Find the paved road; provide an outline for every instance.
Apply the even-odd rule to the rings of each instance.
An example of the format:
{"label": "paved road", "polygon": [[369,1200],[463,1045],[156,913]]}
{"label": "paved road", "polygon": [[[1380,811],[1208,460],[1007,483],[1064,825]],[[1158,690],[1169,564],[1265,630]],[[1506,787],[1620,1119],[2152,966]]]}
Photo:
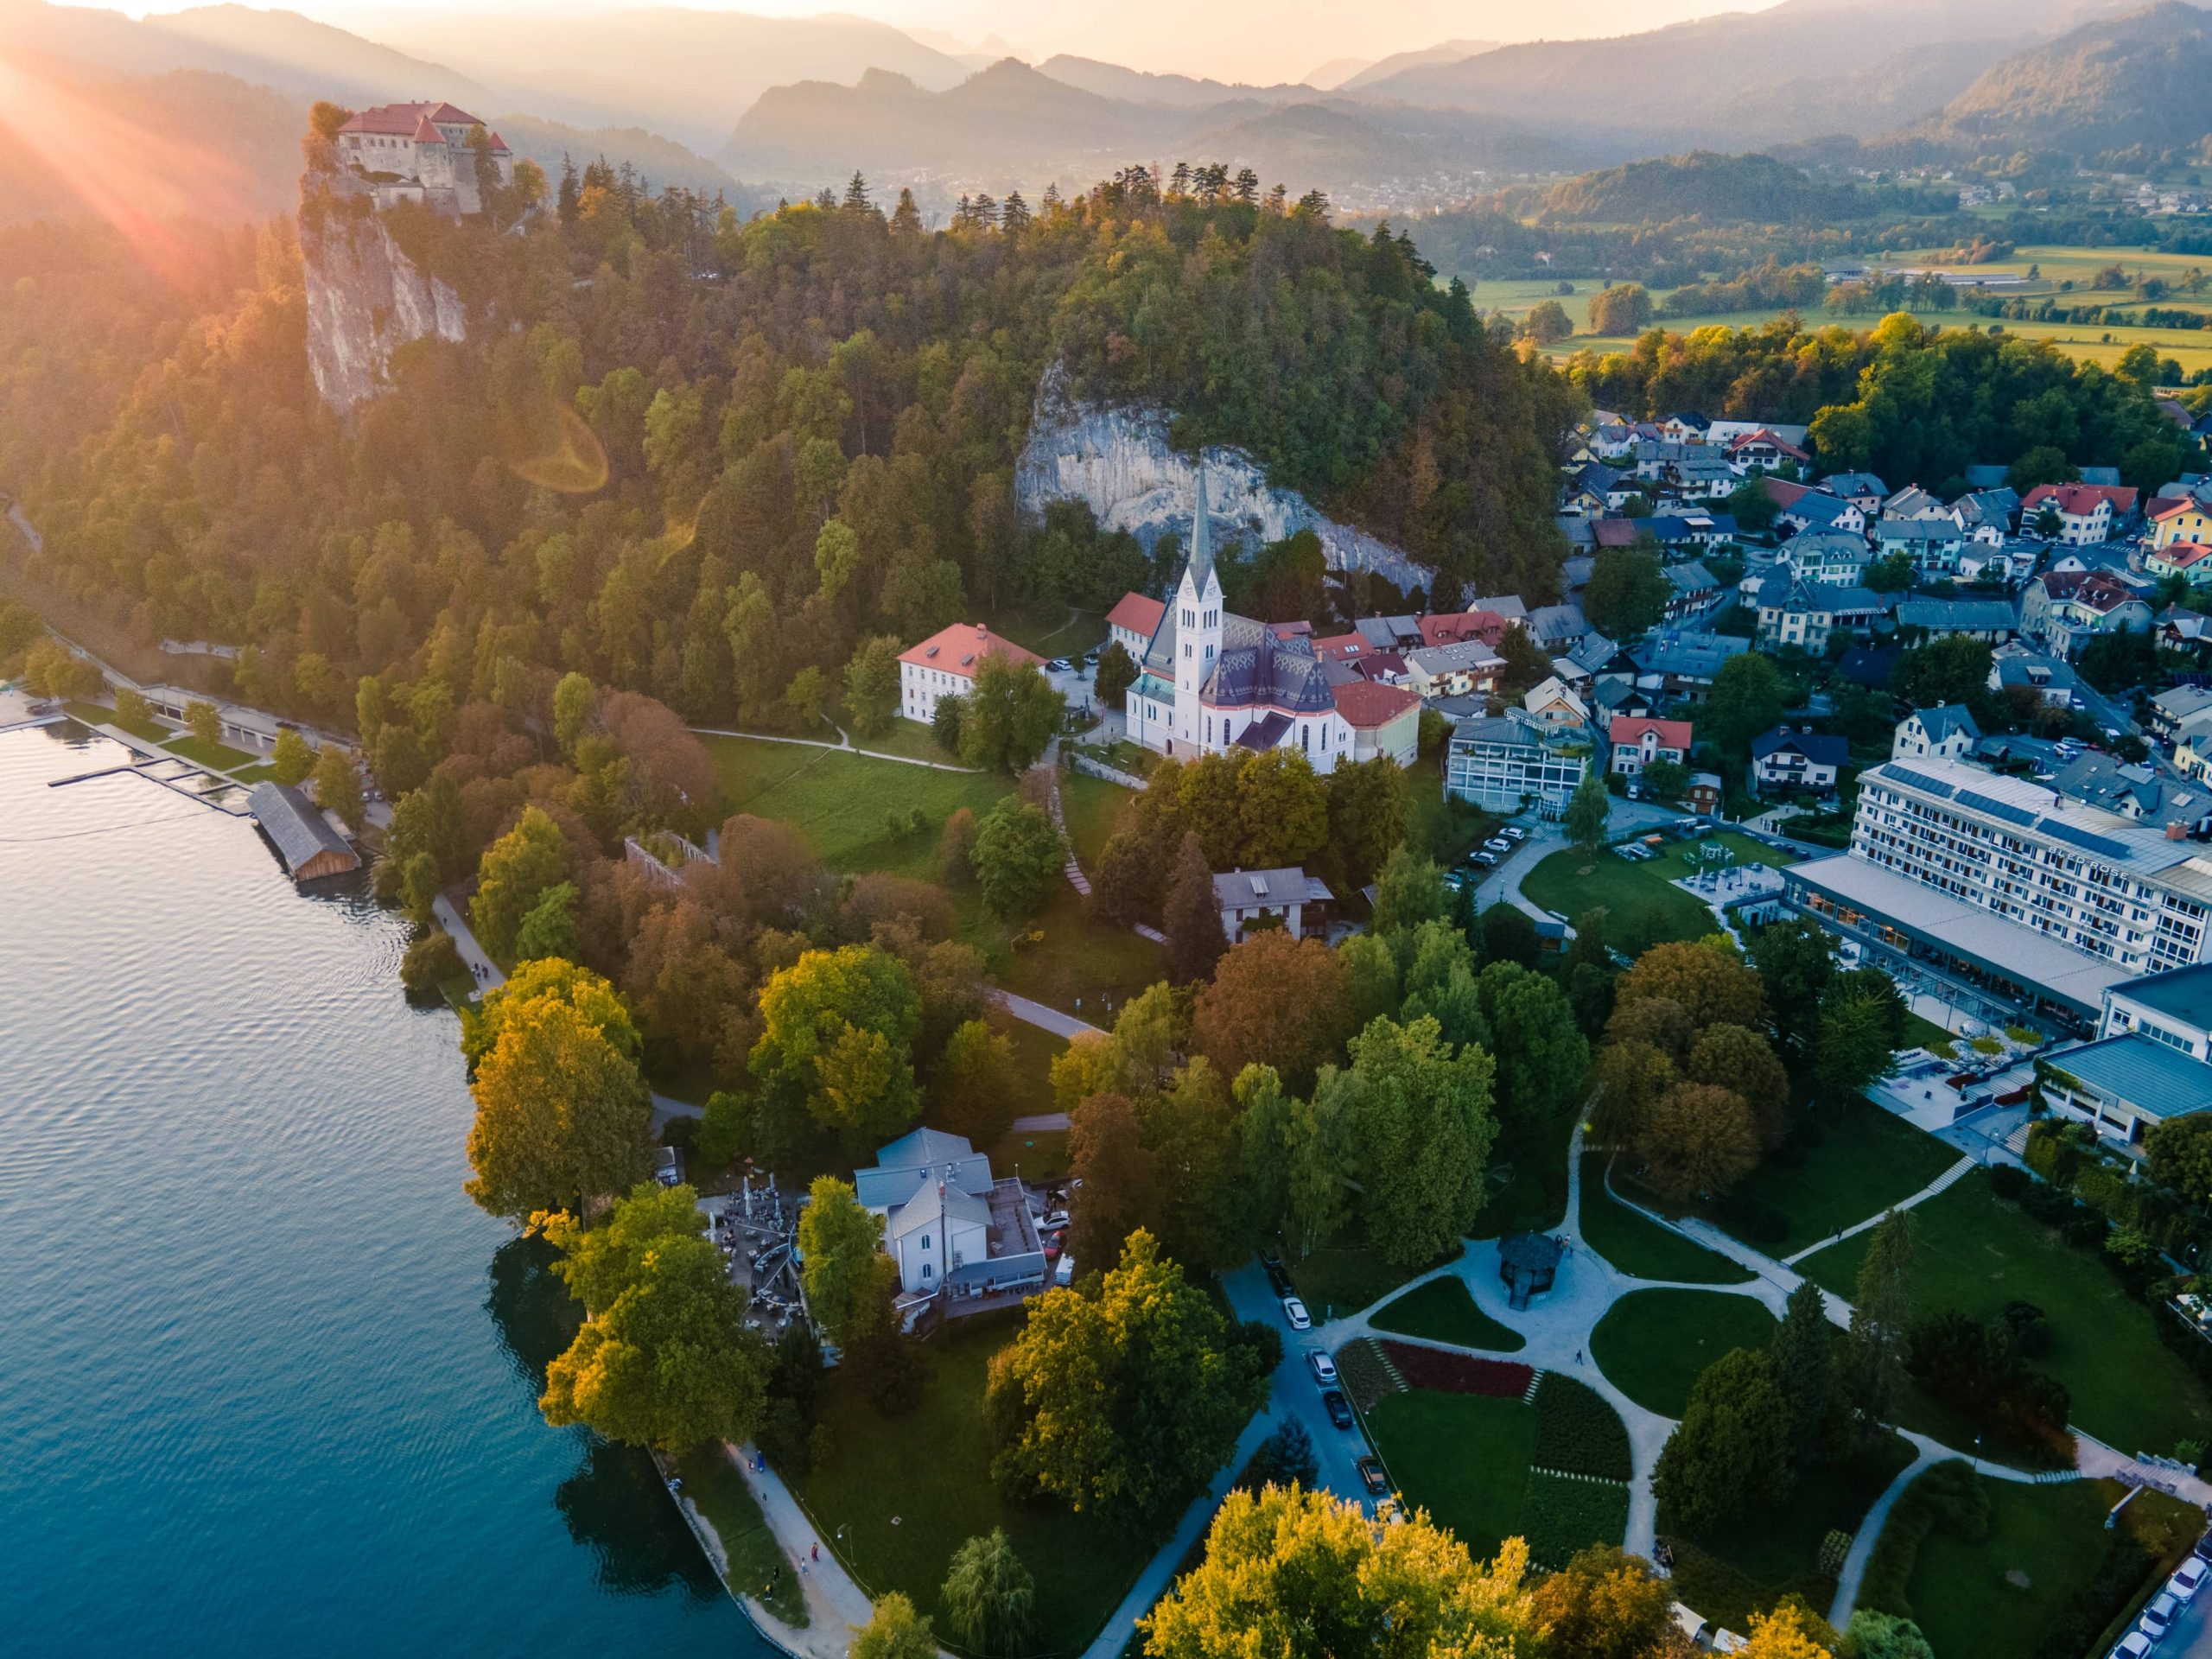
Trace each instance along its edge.
{"label": "paved road", "polygon": [[1105,1035],[1101,1029],[1074,1016],[995,987],[988,989],[990,997],[1015,1018],[1066,1040],[1082,1033]]}
{"label": "paved road", "polygon": [[2158,1649],[2158,1659],[2212,1659],[2212,1588],[2201,1590],[2195,1600],[2185,1605]]}
{"label": "paved road", "polygon": [[1356,1461],[1370,1449],[1359,1429],[1338,1430],[1330,1421],[1320,1400],[1324,1390],[1315,1381],[1306,1357],[1310,1349],[1333,1351],[1343,1341],[1321,1332],[1294,1332],[1284,1319],[1280,1302],[1256,1260],[1223,1275],[1222,1283],[1239,1319],[1268,1325],[1282,1336],[1286,1357],[1275,1374],[1268,1411],[1275,1427],[1287,1419],[1300,1421],[1312,1436],[1318,1467],[1315,1486],[1349,1498],[1366,1499]]}

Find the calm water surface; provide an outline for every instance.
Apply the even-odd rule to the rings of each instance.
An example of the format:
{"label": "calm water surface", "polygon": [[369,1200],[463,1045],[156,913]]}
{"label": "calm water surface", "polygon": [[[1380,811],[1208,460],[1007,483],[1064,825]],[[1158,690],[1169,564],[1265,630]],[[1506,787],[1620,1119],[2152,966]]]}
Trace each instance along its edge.
{"label": "calm water surface", "polygon": [[0,735],[0,1654],[195,1656],[771,1654],[724,1596],[641,1457],[542,1424],[533,1404],[543,1364],[566,1341],[566,1294],[505,1225],[478,1213],[461,1192],[469,1105],[449,1014],[408,1009],[395,980],[403,929],[359,895],[300,896],[251,825],[129,776],[49,789],[47,782],[122,759],[119,749],[68,726]]}

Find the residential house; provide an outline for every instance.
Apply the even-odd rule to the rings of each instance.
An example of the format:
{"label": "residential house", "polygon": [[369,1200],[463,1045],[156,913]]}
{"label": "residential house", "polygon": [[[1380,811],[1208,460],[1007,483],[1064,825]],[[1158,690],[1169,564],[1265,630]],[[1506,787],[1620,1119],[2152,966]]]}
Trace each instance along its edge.
{"label": "residential house", "polygon": [[1454,644],[1423,647],[1405,654],[1406,683],[1426,702],[1442,697],[1492,694],[1505,665],[1503,658],[1478,639]]}
{"label": "residential house", "polygon": [[2134,821],[2197,839],[2212,835],[2212,792],[2198,779],[2177,779],[2153,764],[2124,762],[2100,751],[2086,751],[2059,765],[2049,783],[2056,793]]}
{"label": "residential house", "polygon": [[1673,588],[1664,606],[1663,620],[1671,625],[1704,619],[1724,607],[1729,601],[1729,593],[1703,563],[1695,561],[1667,566],[1662,572]]}
{"label": "residential house", "polygon": [[1046,1264],[1033,1212],[1019,1179],[995,1178],[988,1157],[962,1136],[922,1127],[880,1148],[874,1168],[855,1170],[854,1185],[858,1203],[884,1221],[880,1248],[898,1264],[902,1296],[909,1318],[923,1302],[943,1296],[948,1314],[961,1313],[963,1302],[1000,1306],[1002,1295],[1034,1294],[1046,1286]]}
{"label": "residential house", "polygon": [[996,658],[1013,664],[1042,665],[1045,659],[979,625],[955,624],[907,649],[900,657],[900,713],[908,720],[927,724],[933,719],[939,699],[946,696],[964,696],[972,693],[977,671],[983,660]]}
{"label": "residential house", "polygon": [[2208,632],[2208,622],[2212,622],[2204,614],[2175,604],[2157,617],[2154,623],[2159,649],[2200,652],[2208,643],[2212,643],[2212,632]]}
{"label": "residential house", "polygon": [[1496,648],[1511,625],[1506,617],[1491,609],[1471,609],[1468,611],[1424,614],[1417,619],[1420,646],[1432,646],[1477,640]]}
{"label": "residential house", "polygon": [[1679,458],[1666,467],[1662,481],[1683,499],[1710,500],[1727,496],[1742,480],[1741,476],[1725,458],[1709,454]]}
{"label": "residential house", "polygon": [[2153,614],[2148,599],[2136,582],[2115,572],[2101,569],[2047,572],[2030,581],[2020,600],[2019,630],[2023,636],[2063,658],[2074,658],[2088,639],[2102,633],[2148,629]]}
{"label": "residential house", "polygon": [[2071,664],[2061,659],[2022,650],[1997,654],[1993,659],[1987,683],[1994,692],[2030,694],[2047,704],[2061,708],[2079,706],[2080,684]]}
{"label": "residential house", "polygon": [[2200,782],[2212,780],[2212,715],[2201,715],[2183,722],[2175,730],[2171,758],[2174,766],[2183,777]]}
{"label": "residential house", "polygon": [[1601,682],[1610,677],[1632,679],[1637,670],[1633,657],[1626,649],[1592,630],[1566,657],[1567,667],[1560,671],[1571,684],[1579,678]]}
{"label": "residential house", "polygon": [[[1817,490],[1802,492],[1782,507],[1776,518],[1777,527],[1793,532],[1812,530],[1835,530],[1863,535],[1869,522],[1866,511],[1857,505]],[[1776,481],[1768,480],[1770,493]]]}
{"label": "residential house", "polygon": [[[2071,546],[2093,546],[2113,540],[2135,510],[2138,493],[2133,487],[2078,483],[2039,485],[2030,490],[2022,501],[2020,523],[2023,532]],[[2056,522],[2056,534],[2051,534],[2046,523],[2046,509]]]}
{"label": "residential house", "polygon": [[1764,795],[1772,791],[1824,793],[1834,788],[1841,767],[1848,762],[1848,741],[1839,735],[1818,733],[1785,722],[1752,740],[1751,777],[1754,792]]}
{"label": "residential house", "polygon": [[1778,560],[1787,563],[1796,575],[1808,582],[1854,585],[1861,582],[1872,556],[1863,537],[1853,531],[1824,529],[1802,531],[1783,543],[1778,550]]}
{"label": "residential house", "polygon": [[1866,472],[1847,472],[1827,475],[1819,482],[1821,490],[1857,507],[1865,514],[1877,513],[1890,493],[1885,483],[1877,475]]}
{"label": "residential house", "polygon": [[1631,653],[1639,666],[1638,684],[1655,695],[1700,702],[1710,690],[1714,677],[1727,660],[1751,649],[1752,641],[1741,636],[1672,629],[1656,631]]}
{"label": "residential house", "polygon": [[1830,638],[1840,629],[1861,630],[1871,628],[1887,609],[1886,597],[1863,588],[1824,582],[1809,582],[1777,573],[1763,583],[1756,600],[1758,639],[1767,645],[1799,646],[1815,654],[1826,651]]}
{"label": "residential house", "polygon": [[1702,446],[1662,439],[1639,442],[1635,454],[1633,470],[1635,478],[1643,483],[1662,484],[1668,480],[1674,467],[1689,461],[1711,459]]}
{"label": "residential house", "polygon": [[1910,559],[1915,573],[1923,575],[1944,575],[1955,571],[1966,537],[1955,521],[1944,512],[1926,518],[1883,518],[1873,528],[1876,555],[1885,558],[1902,553]]}
{"label": "residential house", "polygon": [[1693,727],[1690,721],[1617,716],[1611,721],[1608,734],[1611,754],[1610,771],[1633,779],[1646,767],[1660,760],[1685,765],[1693,744]]}
{"label": "residential house", "polygon": [[1166,613],[1166,602],[1134,591],[1126,593],[1107,614],[1109,641],[1122,645],[1134,660],[1141,662]]}
{"label": "residential house", "polygon": [[1719,774],[1709,772],[1698,772],[1691,773],[1682,793],[1681,804],[1688,810],[1705,816],[1718,815],[1724,798],[1724,783]]}
{"label": "residential house", "polygon": [[1936,497],[1916,485],[1910,485],[1889,496],[1883,503],[1880,515],[1883,519],[1902,521],[1948,516],[1948,510]]}
{"label": "residential house", "polygon": [[1541,726],[1556,728],[1588,727],[1591,721],[1590,710],[1586,701],[1554,675],[1538,683],[1524,694],[1522,706],[1529,716]]}
{"label": "residential house", "polygon": [[2191,588],[2212,583],[2212,543],[2196,541],[2173,541],[2145,550],[2142,566],[2146,575],[2160,580],[2177,576]]}
{"label": "residential house", "polygon": [[2200,685],[2177,685],[2150,697],[2148,704],[2148,725],[2151,734],[2162,742],[2171,742],[2182,725],[2212,711],[2212,690]]}
{"label": "residential house", "polygon": [[2175,498],[2164,495],[2149,505],[2147,514],[2149,526],[2145,538],[2146,547],[2161,550],[2178,543],[2212,543],[2212,506],[2192,492]]}
{"label": "residential house", "polygon": [[1970,712],[1963,704],[1947,704],[1914,710],[1897,724],[1893,735],[1892,759],[1903,760],[1918,757],[1931,757],[1964,761],[1971,757],[1982,735]]}
{"label": "residential house", "polygon": [[1636,424],[1624,422],[1598,422],[1593,427],[1587,440],[1588,446],[1599,459],[1610,462],[1632,457],[1638,438]]}
{"label": "residential house", "polygon": [[1572,650],[1589,632],[1589,625],[1580,604],[1569,603],[1534,607],[1522,622],[1531,640],[1550,655]]}
{"label": "residential house", "polygon": [[1707,444],[1727,450],[1741,440],[1764,434],[1786,446],[1804,452],[1809,442],[1808,426],[1798,424],[1717,417],[1709,422],[1704,433]]}
{"label": "residential house", "polygon": [[1240,869],[1212,876],[1224,935],[1231,945],[1240,942],[1248,933],[1277,926],[1298,939],[1321,918],[1310,912],[1332,901],[1334,894],[1318,877],[1310,876],[1300,867],[1249,871]]}
{"label": "residential house", "polygon": [[1638,493],[1625,474],[1595,460],[1578,468],[1570,476],[1562,495],[1562,511],[1592,518],[1618,510]]}
{"label": "residential house", "polygon": [[1659,423],[1659,431],[1667,441],[1679,444],[1704,444],[1712,424],[1710,418],[1698,411],[1689,410],[1667,416]]}
{"label": "residential house", "polygon": [[2020,504],[2018,495],[2008,488],[1966,493],[1950,505],[1949,514],[1969,542],[1999,545],[2012,536],[2017,524]]}
{"label": "residential house", "polygon": [[1454,730],[1446,747],[1445,793],[1496,812],[1512,813],[1534,804],[1545,817],[1560,817],[1573,792],[1599,760],[1599,740],[1586,726],[1548,725],[1520,710],[1509,709],[1503,716],[1463,721]]}
{"label": "residential house", "polygon": [[2003,601],[1982,599],[1943,599],[1915,597],[1898,601],[1895,619],[1900,629],[1914,629],[1929,639],[1961,636],[1996,645],[2010,639],[2017,631],[2017,620],[2012,606]]}
{"label": "residential house", "polygon": [[1802,467],[1809,467],[1812,457],[1803,446],[1780,435],[1763,426],[1753,431],[1738,435],[1726,442],[1726,452],[1728,461],[1740,475],[1755,471],[1771,471],[1787,460]]}
{"label": "residential house", "polygon": [[1734,543],[1739,532],[1733,514],[1692,509],[1660,512],[1640,522],[1643,531],[1666,553],[1679,556]]}

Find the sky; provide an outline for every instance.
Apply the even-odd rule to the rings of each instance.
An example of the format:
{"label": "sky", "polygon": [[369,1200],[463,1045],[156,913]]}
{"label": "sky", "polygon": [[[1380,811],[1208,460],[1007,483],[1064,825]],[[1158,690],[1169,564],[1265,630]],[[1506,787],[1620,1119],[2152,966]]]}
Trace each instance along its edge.
{"label": "sky", "polygon": [[[1033,61],[1063,52],[1156,72],[1175,72],[1258,83],[1299,80],[1326,61],[1341,57],[1372,59],[1456,38],[1509,41],[1637,32],[1719,11],[1764,10],[1775,0],[1647,0],[1625,10],[1615,0],[1213,0],[1200,7],[1182,0],[845,0],[831,6],[806,0],[747,0],[745,4],[713,8],[775,16],[849,15],[869,17],[899,28],[946,34],[971,47],[995,35]],[[254,0],[263,5],[278,4],[377,40],[400,7],[381,0]],[[522,14],[594,9],[570,0],[456,0],[438,10]],[[179,10],[200,0],[139,0],[132,12]]]}

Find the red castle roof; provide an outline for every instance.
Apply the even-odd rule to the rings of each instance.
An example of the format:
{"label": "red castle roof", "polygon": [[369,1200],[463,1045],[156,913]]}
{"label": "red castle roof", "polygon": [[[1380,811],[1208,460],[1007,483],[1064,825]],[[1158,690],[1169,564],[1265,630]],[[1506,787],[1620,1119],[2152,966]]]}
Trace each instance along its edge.
{"label": "red castle roof", "polygon": [[[419,128],[424,121],[437,125],[481,126],[480,119],[445,101],[402,103],[373,107],[355,114],[339,130],[342,132],[419,137]],[[433,139],[442,142],[442,135],[434,133]]]}

